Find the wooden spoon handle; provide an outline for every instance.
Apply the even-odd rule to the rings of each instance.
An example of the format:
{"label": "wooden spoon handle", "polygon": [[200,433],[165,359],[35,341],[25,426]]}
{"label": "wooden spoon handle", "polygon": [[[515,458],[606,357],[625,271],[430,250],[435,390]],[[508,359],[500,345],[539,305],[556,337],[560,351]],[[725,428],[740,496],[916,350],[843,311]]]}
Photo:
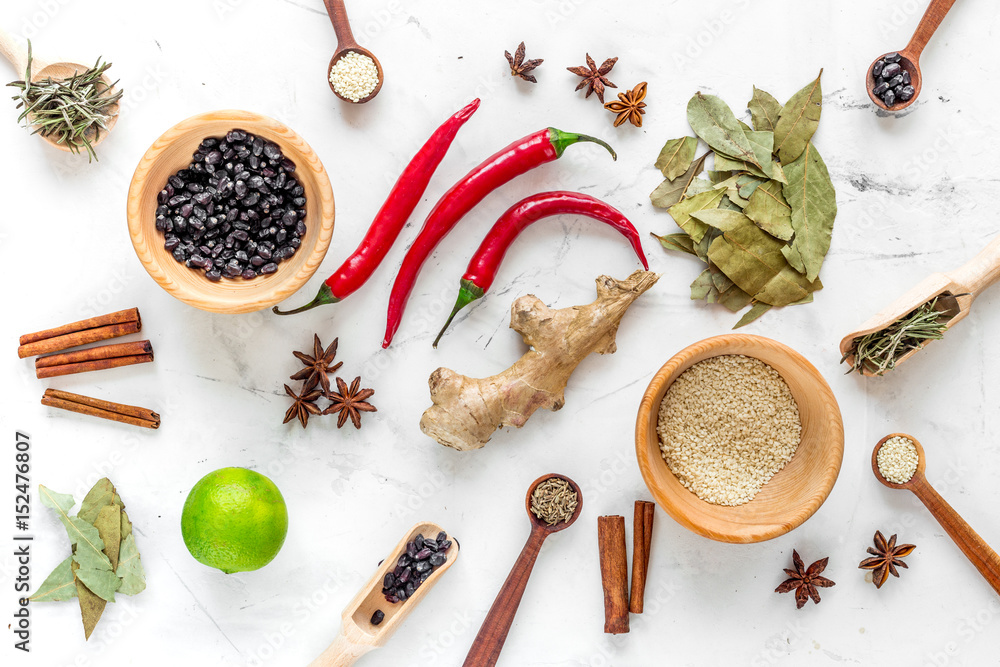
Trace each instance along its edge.
{"label": "wooden spoon handle", "polygon": [[1000,594],[1000,557],[938,493],[934,490],[922,475],[914,479],[911,489],[996,592]]}
{"label": "wooden spoon handle", "polygon": [[916,61],[945,16],[957,0],[932,0],[928,7],[910,41],[904,50],[911,60]]}
{"label": "wooden spoon handle", "polygon": [[341,51],[347,48],[358,46],[353,35],[343,0],[323,0],[338,39],[338,46],[337,50]]}
{"label": "wooden spoon handle", "polygon": [[326,650],[311,663],[308,667],[350,667],[362,656],[375,648],[371,645],[356,644],[348,639],[343,626],[338,635]]}
{"label": "wooden spoon handle", "polygon": [[[21,45],[20,41],[10,33],[0,27],[0,55],[3,55],[14,67],[17,72],[19,79],[25,75],[28,62],[28,56],[27,49]],[[34,67],[36,71],[40,68]]]}
{"label": "wooden spoon handle", "polygon": [[997,236],[979,253],[964,265],[948,274],[954,282],[965,287],[974,298],[996,282],[1000,277],[1000,236]]}
{"label": "wooden spoon handle", "polygon": [[548,533],[543,529],[533,525],[532,531],[521,553],[500,590],[475,639],[462,667],[491,667],[496,664],[522,597],[535,562],[543,542]]}

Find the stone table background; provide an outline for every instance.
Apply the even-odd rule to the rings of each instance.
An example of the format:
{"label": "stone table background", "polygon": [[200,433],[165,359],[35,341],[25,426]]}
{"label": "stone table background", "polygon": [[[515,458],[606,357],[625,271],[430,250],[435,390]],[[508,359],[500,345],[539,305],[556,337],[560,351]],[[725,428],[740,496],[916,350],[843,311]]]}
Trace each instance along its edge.
{"label": "stone table background", "polygon": [[[4,634],[4,665],[304,665],[335,636],[341,611],[393,543],[417,520],[438,521],[462,540],[462,557],[387,646],[360,663],[409,667],[460,664],[528,532],[521,501],[527,484],[541,473],[562,471],[584,485],[586,506],[579,523],[544,547],[501,659],[503,665],[994,665],[1000,601],[915,498],[878,486],[868,468],[873,443],[892,430],[913,433],[928,449],[928,478],[985,539],[1000,546],[998,415],[1000,293],[986,293],[963,324],[888,378],[844,376],[835,345],[845,333],[932,271],[953,269],[974,255],[1000,230],[994,207],[1000,185],[993,159],[1000,151],[995,105],[1000,19],[988,2],[958,2],[923,56],[925,87],[917,109],[903,118],[878,117],[863,91],[864,70],[878,53],[904,46],[926,5],[915,0],[816,2],[781,0],[634,1],[533,0],[505,3],[356,0],[348,3],[357,36],[385,65],[386,84],[374,103],[352,108],[334,99],[322,77],[336,40],[319,0],[187,0],[143,4],[124,0],[11,0],[0,6],[0,26],[34,40],[38,55],[88,62],[105,55],[127,91],[121,120],[94,164],[53,151],[15,125],[13,103],[0,102],[0,261],[4,274],[2,433],[9,467],[15,428],[31,433],[33,481],[80,497],[99,476],[110,475],[128,504],[149,580],[147,592],[109,606],[89,643],[84,643],[76,604],[32,605],[32,652],[25,657]],[[733,547],[694,536],[658,510],[645,612],[625,637],[603,636],[595,517],[631,513],[633,499],[648,497],[633,456],[633,416],[649,378],[672,354],[694,341],[728,331],[737,318],[721,308],[688,301],[688,285],[700,269],[688,258],[665,254],[647,234],[673,231],[671,218],[650,206],[647,195],[662,179],[652,163],[665,140],[688,133],[684,105],[697,89],[719,95],[738,110],[757,85],[785,100],[823,67],[824,113],[816,140],[836,183],[840,213],[815,304],[771,312],[744,331],[775,338],[799,350],[824,373],[839,399],[847,431],[840,481],[819,513],[793,533],[768,543]],[[242,108],[274,116],[293,127],[317,150],[330,175],[337,203],[336,234],[324,265],[292,303],[304,302],[356,245],[405,162],[438,124],[476,95],[484,105],[457,138],[396,247],[367,287],[345,303],[283,320],[266,313],[224,317],[199,311],[171,298],[148,277],[132,252],[123,215],[130,176],[144,150],[167,128],[190,115],[218,108]],[[557,308],[591,301],[598,273],[624,277],[637,267],[629,248],[615,233],[583,220],[560,218],[530,228],[511,252],[492,292],[453,327],[436,352],[429,344],[450,307],[468,256],[493,220],[514,201],[535,191],[560,188],[584,191],[623,209],[640,228],[652,268],[665,276],[624,318],[614,356],[587,358],[572,378],[562,412],[536,414],[521,432],[500,432],[480,451],[459,454],[421,435],[418,420],[429,403],[425,379],[441,364],[475,376],[498,372],[522,354],[522,343],[507,327],[511,299],[532,292]],[[597,147],[581,146],[491,195],[443,242],[421,275],[397,341],[388,352],[380,349],[387,292],[406,247],[440,193],[481,159],[518,137],[547,125],[599,135],[613,143],[621,157],[614,164]],[[222,466],[246,466],[272,477],[287,499],[291,530],[279,556],[261,571],[225,576],[192,560],[179,534],[180,511],[188,490],[203,475]],[[158,357],[153,364],[40,382],[14,352],[18,334],[138,304]],[[339,338],[345,376],[362,375],[379,409],[359,431],[318,421],[306,431],[280,423],[287,404],[280,385],[297,366],[289,351],[308,347],[313,332]],[[649,81],[644,128],[611,128],[611,114],[573,90],[578,80],[563,68],[581,63],[587,50],[598,60],[620,56],[611,78],[623,89]],[[47,385],[151,407],[163,414],[163,428],[148,432],[45,409],[37,400]],[[823,604],[796,611],[792,597],[772,594],[795,547],[809,560],[828,555],[835,588],[823,591]],[[877,591],[856,568],[876,528],[919,546],[902,578]],[[66,535],[35,497],[32,590],[66,554]],[[510,79],[502,53],[524,39],[530,56],[545,58],[536,86]],[[13,545],[0,556],[4,626],[15,608]]]}

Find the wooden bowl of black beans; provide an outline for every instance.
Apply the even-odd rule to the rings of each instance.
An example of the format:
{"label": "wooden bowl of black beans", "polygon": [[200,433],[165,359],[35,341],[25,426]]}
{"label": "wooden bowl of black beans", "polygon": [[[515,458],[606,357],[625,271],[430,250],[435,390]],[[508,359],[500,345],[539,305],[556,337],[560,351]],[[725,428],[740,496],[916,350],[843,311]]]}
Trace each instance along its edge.
{"label": "wooden bowl of black beans", "polygon": [[245,111],[227,110],[196,115],[170,128],[146,151],[133,176],[128,196],[127,215],[132,244],[146,271],[171,295],[202,310],[225,313],[243,313],[266,309],[287,298],[304,285],[321,264],[329,246],[334,228],[334,200],[329,178],[318,156],[300,136],[277,120]]}

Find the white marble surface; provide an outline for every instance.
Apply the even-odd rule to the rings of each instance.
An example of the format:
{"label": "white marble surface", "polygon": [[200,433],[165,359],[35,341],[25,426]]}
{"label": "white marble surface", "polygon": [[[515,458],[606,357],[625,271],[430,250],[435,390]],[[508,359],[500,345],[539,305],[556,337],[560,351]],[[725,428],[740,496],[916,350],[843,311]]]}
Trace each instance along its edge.
{"label": "white marble surface", "polygon": [[[927,446],[929,478],[986,540],[1000,545],[998,415],[1000,294],[986,293],[963,324],[890,377],[874,381],[844,375],[835,346],[842,335],[931,271],[952,269],[972,256],[1000,230],[994,207],[1000,187],[990,156],[1000,153],[995,86],[1000,21],[989,3],[959,2],[924,55],[925,88],[917,110],[902,119],[875,116],[862,88],[865,68],[878,53],[904,46],[925,4],[913,0],[817,2],[722,0],[617,3],[592,0],[540,0],[503,3],[397,0],[348,3],[357,34],[385,65],[386,83],[377,101],[356,109],[334,100],[322,76],[336,42],[320,0],[181,0],[155,4],[116,0],[9,0],[0,7],[0,25],[35,38],[37,54],[91,61],[103,53],[126,89],[126,108],[97,165],[54,152],[16,127],[13,103],[0,103],[1,263],[5,279],[2,429],[6,466],[11,466],[15,428],[33,437],[32,481],[80,496],[99,475],[110,474],[128,504],[148,576],[147,592],[110,606],[89,644],[83,642],[77,607],[69,603],[32,605],[32,654],[23,656],[4,633],[5,665],[303,665],[335,635],[341,610],[391,545],[417,520],[437,520],[462,540],[462,557],[386,647],[362,660],[362,665],[459,665],[528,531],[521,501],[528,482],[547,471],[565,472],[585,486],[585,510],[578,524],[545,545],[501,658],[501,665],[995,665],[1000,600],[914,497],[878,486],[868,469],[871,446],[887,432],[910,431]],[[684,345],[728,330],[736,318],[723,309],[687,300],[696,265],[645,240],[651,266],[665,276],[624,318],[614,356],[587,358],[570,382],[563,411],[537,414],[521,432],[501,432],[482,450],[460,454],[435,444],[418,430],[429,373],[442,364],[473,376],[498,372],[522,353],[521,341],[506,327],[512,298],[529,292],[558,307],[591,301],[598,273],[625,277],[637,264],[615,233],[580,220],[554,219],[528,230],[507,259],[493,292],[455,325],[436,352],[429,343],[450,306],[467,258],[489,225],[511,203],[537,190],[571,187],[605,199],[629,214],[643,234],[673,230],[669,216],[650,207],[647,195],[661,180],[652,163],[664,140],[686,133],[684,104],[697,89],[718,94],[738,108],[758,85],[784,100],[824,68],[825,107],[817,141],[836,181],[840,214],[815,304],[772,312],[746,330],[791,344],[821,369],[840,401],[847,433],[843,472],[827,503],[802,528],[769,543],[736,547],[696,537],[658,511],[647,608],[626,637],[603,636],[595,525],[598,514],[631,514],[633,499],[648,497],[633,458],[633,414],[653,371]],[[402,167],[437,124],[475,95],[484,105],[459,135],[399,242],[368,286],[347,301],[292,318],[208,315],[171,298],[146,275],[132,251],[123,217],[129,177],[144,150],[164,129],[196,112],[245,107],[291,124],[320,153],[337,198],[337,233],[322,269],[293,302],[306,300],[355,245]],[[618,148],[617,164],[595,147],[581,146],[491,195],[441,245],[421,276],[397,342],[387,353],[380,348],[388,289],[405,249],[439,194],[477,162],[511,140],[547,125],[599,134]],[[270,566],[227,577],[192,560],[179,536],[180,507],[193,482],[211,470],[232,465],[257,469],[274,479],[289,504],[288,542]],[[13,352],[18,334],[137,304],[158,358],[150,365],[41,382]],[[379,409],[360,432],[319,420],[306,431],[280,423],[287,404],[280,385],[298,364],[288,353],[308,346],[313,331],[339,339],[344,375],[363,374]],[[597,58],[621,56],[611,78],[623,87],[650,82],[644,128],[614,128],[595,99],[583,100],[565,66],[581,64],[585,50]],[[147,432],[43,409],[37,398],[49,386],[151,406],[163,414],[163,428]],[[823,592],[823,604],[796,611],[792,597],[773,594],[795,547],[809,560],[828,555],[835,588]],[[877,528],[919,545],[904,576],[876,592],[856,567]],[[66,553],[65,535],[54,517],[34,502],[32,589]],[[523,39],[530,57],[545,57],[536,87],[509,78],[502,53]],[[1,556],[3,626],[14,610],[12,547]],[[13,494],[8,484],[2,526],[9,545]]]}

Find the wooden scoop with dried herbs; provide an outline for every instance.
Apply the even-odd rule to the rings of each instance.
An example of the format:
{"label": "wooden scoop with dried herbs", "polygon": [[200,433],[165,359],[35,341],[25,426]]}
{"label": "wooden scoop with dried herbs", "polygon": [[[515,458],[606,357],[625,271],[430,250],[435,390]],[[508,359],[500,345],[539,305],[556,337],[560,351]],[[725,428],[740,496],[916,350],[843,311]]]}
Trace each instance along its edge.
{"label": "wooden scoop with dried herbs", "polygon": [[[756,88],[748,105],[753,127],[739,120],[720,98],[698,92],[687,105],[687,120],[698,137],[688,136],[666,142],[655,164],[667,179],[649,195],[654,206],[667,209],[682,232],[656,237],[665,249],[682,251],[698,258],[708,266],[691,284],[691,299],[721,304],[734,312],[750,307],[734,328],[746,325],[774,307],[809,303],[822,285],[818,277],[829,246],[837,210],[835,190],[825,164],[812,141],[820,119],[823,103],[819,76],[782,105],[771,95]],[[696,159],[699,138],[711,149]],[[707,179],[700,177],[711,154],[715,154]]]}
{"label": "wooden scoop with dried herbs", "polygon": [[106,478],[101,478],[85,497],[76,516],[70,516],[69,512],[76,503],[71,495],[57,493],[39,484],[39,496],[43,505],[53,510],[65,527],[72,545],[72,554],[58,565],[29,599],[33,602],[79,599],[85,635],[88,640],[109,601],[115,603],[115,593],[134,595],[145,590],[145,574],[125,506],[112,483]]}
{"label": "wooden scoop with dried herbs", "polygon": [[89,160],[97,159],[93,144],[97,142],[102,132],[109,131],[108,124],[117,113],[123,91],[114,89],[118,82],[108,84],[103,77],[111,65],[98,59],[92,68],[65,79],[47,78],[32,82],[32,49],[28,41],[28,61],[24,79],[6,84],[21,91],[11,99],[18,101],[17,108],[22,110],[17,122],[23,122],[25,127],[55,143],[67,146],[72,153],[86,151]]}
{"label": "wooden scoop with dried herbs", "polygon": [[850,367],[847,373],[854,371],[860,373],[867,372],[878,377],[894,369],[898,361],[906,354],[921,347],[931,340],[940,340],[949,327],[953,314],[939,306],[939,296],[883,328],[855,339],[842,358],[841,363],[850,360]]}

